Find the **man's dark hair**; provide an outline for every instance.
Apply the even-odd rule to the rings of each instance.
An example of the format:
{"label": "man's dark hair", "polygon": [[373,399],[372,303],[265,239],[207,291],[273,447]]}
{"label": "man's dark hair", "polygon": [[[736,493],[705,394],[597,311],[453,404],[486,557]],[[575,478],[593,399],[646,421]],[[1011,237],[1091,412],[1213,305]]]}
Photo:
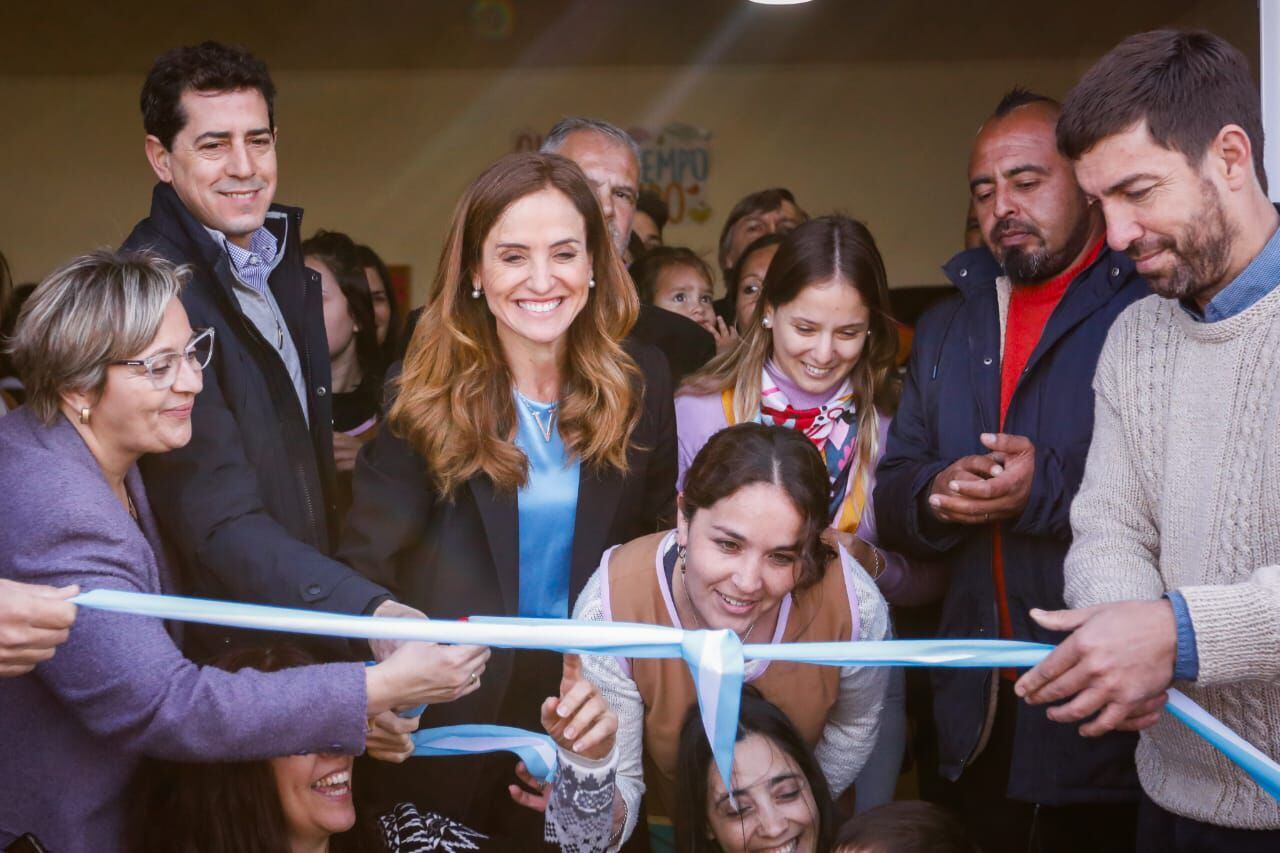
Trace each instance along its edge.
{"label": "man's dark hair", "polygon": [[669,209],[665,200],[651,189],[645,189],[638,194],[636,208],[638,212],[643,212],[653,220],[660,235],[669,219]]}
{"label": "man's dark hair", "polygon": [[1221,129],[1230,123],[1242,127],[1252,144],[1256,175],[1264,193],[1268,187],[1263,164],[1264,137],[1259,93],[1243,53],[1224,40],[1206,31],[1184,31],[1165,29],[1128,36],[1093,66],[1068,95],[1057,128],[1058,144],[1064,155],[1075,161],[1109,135],[1121,133],[1144,119],[1153,140],[1161,146],[1182,153],[1191,164],[1198,164]]}
{"label": "man's dark hair", "polygon": [[1059,109],[1062,105],[1056,100],[1050,97],[1019,86],[1015,86],[1005,94],[997,105],[993,113],[993,118],[1003,118],[1017,108],[1037,103],[1043,103]]}
{"label": "man's dark hair", "polygon": [[161,55],[152,66],[142,88],[140,102],[146,134],[156,136],[167,150],[171,149],[173,140],[186,124],[187,118],[181,107],[181,95],[188,90],[199,92],[230,92],[253,88],[261,93],[267,105],[270,127],[274,131],[274,98],[276,91],[266,64],[244,49],[207,41],[199,45],[175,48]]}
{"label": "man's dark hair", "polygon": [[723,226],[719,239],[718,259],[722,272],[728,272],[727,256],[730,244],[731,232],[735,224],[748,216],[776,211],[787,202],[796,208],[802,221],[807,220],[809,216],[799,207],[794,195],[789,189],[780,187],[762,190],[752,193],[739,200],[731,210]]}

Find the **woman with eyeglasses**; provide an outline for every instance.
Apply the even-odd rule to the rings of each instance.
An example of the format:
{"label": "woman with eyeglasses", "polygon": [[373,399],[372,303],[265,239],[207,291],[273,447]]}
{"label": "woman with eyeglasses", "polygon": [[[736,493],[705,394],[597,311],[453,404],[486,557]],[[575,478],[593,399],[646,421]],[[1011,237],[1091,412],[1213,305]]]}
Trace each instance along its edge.
{"label": "woman with eyeglasses", "polygon": [[[451,701],[477,688],[467,674],[483,670],[488,649],[406,644],[376,667],[355,663],[321,665],[273,673],[229,672],[197,666],[183,656],[162,621],[83,608],[58,654],[20,677],[0,679],[0,848],[29,832],[48,848],[60,851],[119,850],[126,789],[142,757],[208,761],[259,759],[306,752],[357,753],[364,751],[367,719],[395,707]],[[115,254],[103,251],[75,259],[42,282],[25,306],[10,352],[29,392],[26,405],[0,419],[0,577],[24,583],[150,593],[173,592],[174,582],[136,465],[139,457],[184,446],[191,436],[190,413],[214,344],[212,330],[193,331],[178,297],[185,273],[147,254]]]}

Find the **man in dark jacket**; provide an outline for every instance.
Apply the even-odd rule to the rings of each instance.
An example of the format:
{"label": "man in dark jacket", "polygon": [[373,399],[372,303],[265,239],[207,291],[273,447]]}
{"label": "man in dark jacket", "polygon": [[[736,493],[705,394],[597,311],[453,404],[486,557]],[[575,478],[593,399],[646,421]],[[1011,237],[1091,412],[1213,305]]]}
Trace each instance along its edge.
{"label": "man in dark jacket", "polygon": [[[173,50],[156,60],[141,93],[147,157],[160,182],[154,189],[150,216],[137,225],[124,247],[149,249],[192,270],[182,298],[192,326],[216,328],[216,348],[192,414],[193,438],[184,449],[145,457],[141,466],[150,498],[168,540],[181,557],[186,591],[197,595],[352,613],[404,611],[384,589],[327,556],[337,544],[329,364],[318,277],[304,267],[300,248],[301,210],[271,204],[277,183],[272,83],[265,64],[245,52],[212,43]],[[196,638],[197,652],[230,641],[230,632],[222,631]]]}
{"label": "man in dark jacket", "polygon": [[[640,157],[638,145],[628,133],[610,123],[588,118],[566,118],[556,124],[548,133],[542,147],[542,152],[559,154],[573,161],[583,170],[599,202],[617,253],[622,257],[629,242],[639,192]],[[700,368],[716,354],[715,341],[711,334],[690,319],[648,304],[642,304],[636,323],[630,334],[630,338],[656,347],[666,356],[674,385],[678,386],[684,377]]]}
{"label": "man in dark jacket", "polygon": [[[1069,508],[1082,476],[1093,425],[1092,375],[1108,330],[1118,313],[1149,291],[1124,254],[1105,250],[1102,218],[1075,183],[1071,166],[1057,151],[1054,132],[1059,106],[1047,98],[1016,89],[1005,98],[976,138],[970,164],[970,188],[987,247],[963,251],[944,268],[960,293],[927,312],[918,325],[904,392],[877,475],[875,507],[885,545],[941,560],[950,567],[950,585],[943,608],[940,636],[990,639],[999,637],[1054,643],[1062,637],[1039,628],[1028,615],[1030,608],[1063,609],[1063,561],[1071,540]],[[1016,701],[1011,671],[935,670],[933,676],[941,774],[956,783],[957,804],[983,850],[1133,850],[1137,793],[1133,735],[1119,733],[1088,742],[1047,720],[1043,710]]]}

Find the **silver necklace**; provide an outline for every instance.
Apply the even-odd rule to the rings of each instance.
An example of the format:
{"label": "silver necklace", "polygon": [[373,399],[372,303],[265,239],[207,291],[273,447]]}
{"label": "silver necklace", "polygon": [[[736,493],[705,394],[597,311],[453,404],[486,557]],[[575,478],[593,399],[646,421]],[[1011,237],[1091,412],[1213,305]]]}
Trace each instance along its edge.
{"label": "silver necklace", "polygon": [[524,396],[516,389],[516,396],[525,410],[535,421],[546,443],[550,443],[552,431],[558,409],[558,402],[550,404],[547,414],[547,421],[544,425],[539,414],[529,403]]}
{"label": "silver necklace", "polygon": [[[690,594],[688,590],[686,574],[687,566],[687,560],[683,549],[681,549],[680,559],[681,563],[681,584],[684,592],[696,625],[699,630],[704,628]],[[744,644],[748,642],[752,632],[760,617],[759,615],[749,626],[747,630],[740,640]]]}

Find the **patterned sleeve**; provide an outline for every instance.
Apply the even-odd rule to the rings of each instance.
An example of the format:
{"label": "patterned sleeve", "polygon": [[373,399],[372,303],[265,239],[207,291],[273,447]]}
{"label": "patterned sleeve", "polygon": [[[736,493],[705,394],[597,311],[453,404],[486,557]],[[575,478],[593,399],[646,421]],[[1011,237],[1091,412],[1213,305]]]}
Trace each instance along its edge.
{"label": "patterned sleeve", "polygon": [[560,749],[558,774],[547,806],[544,837],[546,841],[558,845],[566,853],[602,853],[608,849],[612,840],[615,786],[618,749],[614,749],[604,760],[593,761]]}
{"label": "patterned sleeve", "polygon": [[[616,657],[604,655],[583,655],[583,674],[598,688],[618,718],[616,787],[624,805],[625,813],[621,832],[610,849],[615,851],[629,838],[636,827],[641,801],[645,790],[642,767],[644,708],[638,687]],[[607,570],[608,560],[607,554],[601,566],[587,583],[575,607],[574,618],[604,622],[600,573]]]}

